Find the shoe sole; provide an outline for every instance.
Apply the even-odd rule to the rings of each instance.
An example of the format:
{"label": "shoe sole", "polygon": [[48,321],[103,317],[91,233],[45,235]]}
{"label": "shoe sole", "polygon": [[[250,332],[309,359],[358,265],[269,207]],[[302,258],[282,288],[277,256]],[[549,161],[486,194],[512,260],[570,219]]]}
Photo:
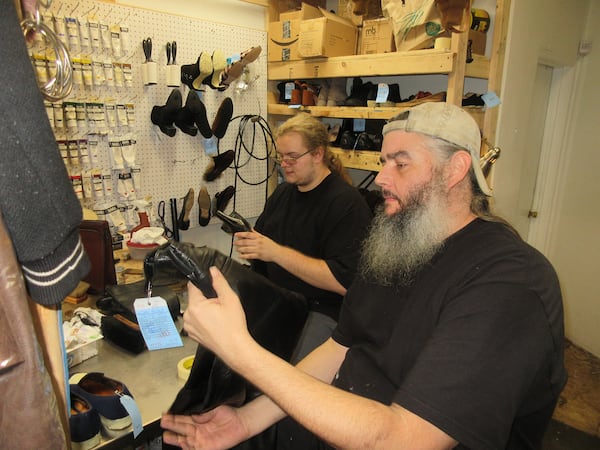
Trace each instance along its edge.
{"label": "shoe sole", "polygon": [[200,190],[198,197],[199,213],[199,224],[202,226],[206,226],[210,222],[211,214],[211,199],[206,188],[202,187]]}
{"label": "shoe sole", "polygon": [[126,428],[132,424],[131,418],[129,415],[121,418],[115,419],[109,419],[101,415],[100,416],[101,422],[103,427],[107,434],[111,434],[111,430],[117,432],[122,430]]}
{"label": "shoe sole", "polygon": [[79,442],[75,442],[71,441],[71,450],[89,450],[99,445],[101,441],[101,432],[91,438],[84,441]]}

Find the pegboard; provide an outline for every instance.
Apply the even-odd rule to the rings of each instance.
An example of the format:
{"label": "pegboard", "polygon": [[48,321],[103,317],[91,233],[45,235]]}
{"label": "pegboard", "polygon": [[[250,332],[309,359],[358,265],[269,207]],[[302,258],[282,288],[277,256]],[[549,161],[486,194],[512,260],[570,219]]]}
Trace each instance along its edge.
{"label": "pegboard", "polygon": [[[89,164],[103,169],[112,168],[115,178],[114,165],[108,143],[115,134],[131,138],[135,144],[135,164],[139,169],[135,198],[151,197],[154,211],[161,200],[167,202],[165,221],[172,226],[169,210],[169,198],[177,198],[179,209],[189,188],[194,188],[196,198],[190,216],[192,228],[199,226],[197,196],[201,186],[206,185],[211,198],[231,184],[236,187],[236,194],[228,207],[247,217],[256,217],[263,209],[266,194],[267,156],[270,148],[262,137],[263,131],[259,126],[262,120],[244,121],[245,116],[266,116],[267,83],[266,68],[266,32],[259,30],[89,0],[54,1],[49,11],[41,11],[45,22],[65,17],[77,19],[81,30],[86,21],[91,20],[110,27],[119,26],[123,33],[118,51],[101,46],[96,48],[80,36],[79,43],[72,42],[69,50],[72,58],[89,58],[93,60],[111,60],[118,64],[131,64],[131,70],[122,86],[97,86],[93,83],[75,84],[72,93],[63,102],[91,101],[95,99],[114,98],[117,104],[134,105],[132,119],[126,127],[117,127],[101,135],[97,153],[93,155]],[[206,154],[204,139],[201,134],[190,136],[177,129],[175,136],[169,137],[150,121],[152,107],[164,105],[173,88],[166,85],[167,65],[166,43],[177,42],[176,65],[194,64],[201,53],[220,50],[227,56],[235,56],[252,47],[261,46],[263,50],[258,59],[247,66],[249,72],[245,76],[249,84],[246,91],[235,89],[233,84],[223,92],[207,87],[199,95],[206,108],[208,121],[211,125],[224,98],[231,97],[234,105],[233,118],[223,139],[218,141],[218,152],[244,147],[248,150],[236,151],[236,161],[213,182],[203,181],[203,175],[213,158]],[[142,83],[142,64],[145,60],[141,40],[151,38],[153,44],[152,57],[158,68],[158,84],[149,86]],[[116,203],[131,210],[131,202],[115,195]],[[182,83],[179,87],[184,104],[190,89]],[[245,124],[242,136],[238,134],[241,124]],[[66,137],[57,135],[57,140]]]}

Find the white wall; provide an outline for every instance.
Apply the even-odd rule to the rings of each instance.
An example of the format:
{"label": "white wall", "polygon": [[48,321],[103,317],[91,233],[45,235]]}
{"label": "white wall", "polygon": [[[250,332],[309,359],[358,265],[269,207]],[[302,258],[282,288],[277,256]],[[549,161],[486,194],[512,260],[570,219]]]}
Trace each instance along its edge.
{"label": "white wall", "polygon": [[[502,99],[497,135],[502,154],[494,173],[495,206],[497,211],[512,222],[521,231],[527,230],[527,207],[523,204],[519,210],[519,197],[529,175],[524,169],[528,128],[529,104],[538,63],[569,67],[560,70],[578,81],[571,95],[577,96],[572,117],[567,116],[555,126],[565,126],[566,144],[565,157],[560,168],[564,178],[552,212],[557,218],[546,232],[551,243],[545,252],[557,270],[563,291],[567,337],[576,344],[595,354],[600,356],[600,303],[600,289],[597,283],[600,273],[596,257],[600,250],[600,212],[597,207],[600,190],[600,178],[596,174],[600,161],[599,141],[600,93],[597,82],[600,77],[600,48],[594,48],[589,56],[578,57],[578,44],[581,39],[593,40],[600,26],[600,2],[593,0],[534,0],[526,1],[512,0],[512,7],[503,82]],[[595,39],[595,46],[600,47],[600,40]]]}
{"label": "white wall", "polygon": [[[493,177],[495,205],[498,212],[509,220],[521,232],[526,236],[529,205],[522,205],[519,209],[519,199],[526,178],[532,175],[524,171],[530,104],[529,99],[532,93],[538,62],[556,66],[571,65],[576,61],[579,42],[582,36],[588,0],[571,0],[567,2],[560,0],[532,0],[526,1],[512,0],[501,97],[502,102],[497,129],[497,144],[503,150]],[[557,26],[562,17],[564,26]]]}
{"label": "white wall", "polygon": [[560,201],[557,207],[557,220],[551,232],[552,247],[549,255],[560,276],[565,302],[566,335],[575,343],[600,357],[600,288],[598,282],[600,278],[600,265],[597,258],[600,253],[600,210],[599,206],[600,190],[600,179],[598,172],[600,165],[600,88],[597,83],[600,78],[600,39],[595,37],[600,26],[600,1],[591,0],[584,37],[593,42],[592,52],[587,56],[579,58],[578,71],[577,101],[570,132],[571,140],[568,151],[569,157],[564,169],[564,184]]}
{"label": "white wall", "polygon": [[136,7],[189,17],[246,27],[256,29],[265,30],[265,8],[238,0],[123,0],[116,0],[117,4]]}

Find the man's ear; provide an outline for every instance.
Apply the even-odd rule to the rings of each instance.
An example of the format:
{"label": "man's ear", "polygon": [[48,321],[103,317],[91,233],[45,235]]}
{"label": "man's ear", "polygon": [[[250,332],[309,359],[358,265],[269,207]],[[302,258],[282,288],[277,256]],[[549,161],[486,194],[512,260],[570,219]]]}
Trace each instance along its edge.
{"label": "man's ear", "polygon": [[470,153],[464,150],[460,150],[453,154],[447,167],[448,167],[446,181],[448,190],[452,188],[463,180],[468,177],[472,162]]}
{"label": "man's ear", "polygon": [[324,160],[325,156],[325,149],[323,146],[320,146],[316,147],[314,152],[313,153],[314,156],[316,156],[320,157],[321,160]]}

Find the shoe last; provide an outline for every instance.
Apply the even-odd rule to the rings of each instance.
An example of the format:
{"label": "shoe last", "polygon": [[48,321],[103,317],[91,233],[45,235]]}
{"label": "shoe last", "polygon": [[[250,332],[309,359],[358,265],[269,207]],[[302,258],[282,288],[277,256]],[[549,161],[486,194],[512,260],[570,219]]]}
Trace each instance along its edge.
{"label": "shoe last", "polygon": [[71,411],[70,412],[69,423],[71,446],[72,450],[88,450],[98,445],[101,439],[101,420],[97,410],[92,406],[90,402],[83,397],[71,391],[70,396]]}
{"label": "shoe last", "polygon": [[108,430],[120,430],[125,428],[131,424],[131,419],[127,411],[121,403],[120,398],[124,395],[132,396],[127,387],[120,381],[105,377],[103,373],[93,372],[85,374],[76,374],[69,379],[71,392],[87,400],[100,416],[102,425]]}

